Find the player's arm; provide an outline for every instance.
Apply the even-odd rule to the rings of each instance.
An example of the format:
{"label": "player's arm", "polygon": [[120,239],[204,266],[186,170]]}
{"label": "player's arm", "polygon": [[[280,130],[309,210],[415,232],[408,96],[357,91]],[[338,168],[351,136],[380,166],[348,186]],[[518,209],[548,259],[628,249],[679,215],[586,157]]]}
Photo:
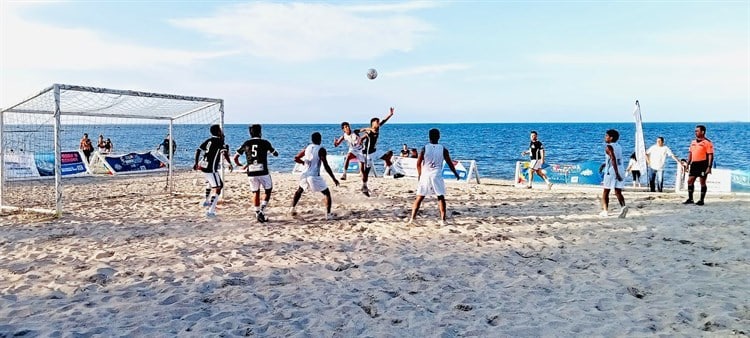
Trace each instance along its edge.
{"label": "player's arm", "polygon": [[453,163],[452,159],[450,157],[449,152],[447,148],[444,148],[443,152],[443,156],[445,161],[448,165],[450,169],[454,174],[457,180],[459,180],[460,176],[457,172]]}
{"label": "player's arm", "polygon": [[304,157],[305,153],[305,149],[303,148],[294,158],[294,162],[301,164],[304,164],[304,161],[301,159]]}
{"label": "player's arm", "polygon": [[418,180],[421,176],[422,166],[422,164],[424,157],[425,150],[426,149],[422,148],[418,156],[416,166],[417,171],[418,175]]}
{"label": "player's arm", "polygon": [[233,162],[239,167],[243,165],[239,162],[240,154],[238,149],[238,152],[235,153],[233,157]]}
{"label": "player's arm", "polygon": [[614,153],[613,148],[611,145],[607,145],[606,148],[606,152],[609,157],[615,172],[616,178],[619,181],[623,181],[622,177],[619,172],[619,167],[616,156]]}
{"label": "player's arm", "polygon": [[229,152],[227,147],[226,147],[221,150],[221,152],[223,157],[228,164],[229,166],[229,171],[232,172],[234,168],[233,167],[232,162],[229,156]]}
{"label": "player's arm", "polygon": [[278,151],[274,148],[270,142],[267,143],[269,151],[274,157],[278,157]]}
{"label": "player's arm", "polygon": [[540,160],[539,158],[540,163],[544,163],[545,159],[546,151],[543,147],[539,149]]}
{"label": "player's arm", "polygon": [[201,152],[202,152],[201,148],[197,148],[195,153],[193,169],[195,170],[199,170],[200,168],[198,164],[200,157]]}
{"label": "player's arm", "polygon": [[389,113],[385,118],[381,119],[380,124],[380,126],[384,125],[394,114],[395,109],[393,108],[395,107],[390,107]]}
{"label": "player's arm", "polygon": [[712,169],[713,164],[714,154],[712,153],[707,153],[708,167],[706,171],[706,174],[710,174]]}
{"label": "player's arm", "polygon": [[328,163],[327,158],[327,153],[326,149],[321,147],[319,150],[319,154],[318,154],[321,160],[326,171],[333,180],[335,185],[339,187],[339,182],[336,178],[333,172]]}
{"label": "player's arm", "polygon": [[333,145],[334,143],[334,147],[338,147],[344,140],[344,135],[341,135],[341,136],[335,139],[334,140]]}

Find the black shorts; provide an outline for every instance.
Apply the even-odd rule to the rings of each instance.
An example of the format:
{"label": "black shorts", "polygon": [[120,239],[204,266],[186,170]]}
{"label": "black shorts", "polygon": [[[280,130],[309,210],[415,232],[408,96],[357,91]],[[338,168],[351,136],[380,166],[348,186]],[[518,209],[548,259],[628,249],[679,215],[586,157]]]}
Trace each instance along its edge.
{"label": "black shorts", "polygon": [[640,179],[641,175],[640,171],[638,170],[631,170],[632,179],[635,181],[638,181]]}
{"label": "black shorts", "polygon": [[695,161],[691,163],[689,171],[689,176],[694,177],[705,177],[707,176],[706,172],[708,168],[708,161],[706,160],[704,161]]}

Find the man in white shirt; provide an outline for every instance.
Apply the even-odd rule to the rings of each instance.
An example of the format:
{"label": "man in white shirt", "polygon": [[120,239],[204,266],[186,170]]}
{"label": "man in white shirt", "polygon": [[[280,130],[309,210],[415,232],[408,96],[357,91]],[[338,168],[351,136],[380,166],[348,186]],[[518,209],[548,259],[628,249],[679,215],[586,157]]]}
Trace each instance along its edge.
{"label": "man in white shirt", "polygon": [[671,157],[677,162],[678,166],[680,163],[679,159],[674,155],[670,148],[664,145],[664,138],[660,136],[657,139],[656,144],[652,145],[646,152],[646,159],[649,166],[649,181],[650,191],[653,192],[657,191],[662,193],[663,189],[663,184],[664,168],[666,164],[667,155]]}

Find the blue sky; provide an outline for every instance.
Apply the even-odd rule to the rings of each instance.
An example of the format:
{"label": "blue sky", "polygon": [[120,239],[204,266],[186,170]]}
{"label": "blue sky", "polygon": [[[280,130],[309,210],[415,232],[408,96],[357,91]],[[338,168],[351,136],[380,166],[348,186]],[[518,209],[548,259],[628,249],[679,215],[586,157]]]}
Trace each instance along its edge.
{"label": "blue sky", "polygon": [[[659,1],[600,2],[596,1],[354,2],[72,1],[38,2],[1,0],[0,107],[6,107],[54,83],[61,83],[220,98],[225,99],[226,123],[334,123],[344,120],[365,122],[386,113],[389,106],[397,108],[393,122],[630,122],[634,100],[640,100],[645,121],[750,121],[750,1],[713,1],[709,2]],[[377,68],[379,76],[375,81],[366,79],[367,68]]]}

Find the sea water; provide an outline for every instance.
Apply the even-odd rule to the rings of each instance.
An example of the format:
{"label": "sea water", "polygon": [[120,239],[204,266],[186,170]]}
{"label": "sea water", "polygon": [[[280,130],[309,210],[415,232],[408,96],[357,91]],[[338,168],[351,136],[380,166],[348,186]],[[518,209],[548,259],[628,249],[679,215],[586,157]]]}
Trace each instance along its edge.
{"label": "sea water", "polygon": [[[528,156],[521,156],[521,152],[528,148],[530,131],[537,131],[546,151],[546,163],[551,164],[574,164],[592,160],[604,162],[604,136],[607,129],[619,130],[625,164],[634,150],[635,123],[524,123],[410,124],[387,123],[382,127],[377,147],[384,150],[392,150],[397,157],[404,143],[410,148],[420,148],[428,142],[428,130],[437,127],[441,133],[440,142],[448,148],[453,159],[464,160],[476,160],[480,177],[513,180],[516,161],[528,160]],[[330,154],[345,154],[347,150],[345,143],[335,148],[332,141],[342,134],[339,124],[263,124],[263,138],[268,139],[279,152],[279,157],[269,156],[269,167],[272,172],[291,172],[294,165],[293,157],[310,142],[310,135],[314,132],[320,132],[323,137],[323,145]],[[112,138],[116,154],[152,150],[163,140],[168,130],[166,125],[119,125],[117,126],[64,126],[63,150],[77,149],[82,132],[87,132],[93,140],[105,129],[105,138]],[[716,167],[731,169],[750,170],[750,123],[727,123],[704,123],[707,128],[707,137],[714,142]],[[687,158],[689,144],[695,137],[694,130],[697,123],[643,123],[646,148],[656,143],[656,138],[662,136],[678,158]],[[174,136],[177,146],[175,159],[177,168],[187,168],[192,166],[196,149],[202,141],[210,136],[208,126],[186,125],[174,125]],[[248,124],[226,124],[225,129],[226,140],[233,153],[248,137]],[[673,159],[668,159],[665,171],[665,185],[672,186],[677,167]],[[351,122],[353,129],[367,127],[367,123]]]}

